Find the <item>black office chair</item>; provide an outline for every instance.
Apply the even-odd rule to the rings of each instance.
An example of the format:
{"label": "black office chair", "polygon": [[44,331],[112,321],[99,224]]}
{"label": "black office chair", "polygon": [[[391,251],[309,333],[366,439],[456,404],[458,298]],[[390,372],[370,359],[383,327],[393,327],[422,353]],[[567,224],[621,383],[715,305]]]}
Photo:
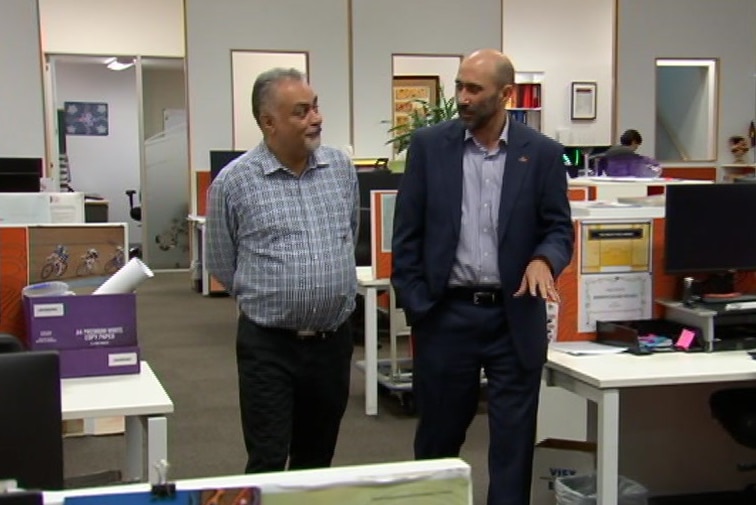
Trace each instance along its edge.
{"label": "black office chair", "polygon": [[[738,443],[751,449],[756,449],[756,387],[742,387],[740,388],[730,388],[717,391],[711,394],[709,401],[711,411],[714,418],[718,420],[727,433]],[[748,486],[743,492],[743,503],[756,504],[756,483]],[[749,463],[738,463],[737,469],[743,472],[756,470],[756,461]]]}
{"label": "black office chair", "polygon": [[129,199],[130,217],[136,221],[141,222],[142,213],[141,212],[141,207],[138,203],[135,207],[134,202],[134,196],[137,192],[136,190],[130,189],[125,192]]}
{"label": "black office chair", "polygon": [[0,353],[15,352],[19,352],[24,350],[24,347],[22,343],[19,339],[12,335],[3,333],[4,334],[0,334]]}
{"label": "black office chair", "polygon": [[[141,222],[142,216],[141,207],[140,203],[135,206],[134,201],[134,196],[137,192],[136,190],[130,189],[125,192],[128,197],[129,201],[129,213],[131,218],[137,222]],[[129,250],[128,258],[131,259],[135,257],[141,259],[142,257],[142,253],[141,248],[137,247],[132,247]]]}

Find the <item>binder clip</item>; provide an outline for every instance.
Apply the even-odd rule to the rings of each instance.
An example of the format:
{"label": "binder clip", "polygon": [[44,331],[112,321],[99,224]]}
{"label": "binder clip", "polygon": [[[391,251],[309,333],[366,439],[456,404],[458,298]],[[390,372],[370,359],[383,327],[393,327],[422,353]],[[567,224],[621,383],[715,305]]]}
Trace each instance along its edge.
{"label": "binder clip", "polygon": [[168,470],[170,465],[167,460],[163,459],[154,464],[158,477],[158,482],[153,484],[151,488],[151,493],[154,497],[162,499],[175,497],[176,491],[175,483],[168,482]]}

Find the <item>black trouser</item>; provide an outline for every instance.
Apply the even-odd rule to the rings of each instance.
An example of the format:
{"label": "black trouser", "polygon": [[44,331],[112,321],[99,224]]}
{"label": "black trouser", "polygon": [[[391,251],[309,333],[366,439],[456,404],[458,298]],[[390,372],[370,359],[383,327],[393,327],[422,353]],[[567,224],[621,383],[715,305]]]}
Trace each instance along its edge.
{"label": "black trouser", "polygon": [[348,401],[351,359],[353,344],[349,324],[345,323],[325,336],[298,337],[295,331],[258,326],[242,314],[239,319],[237,338],[237,359],[242,427],[248,458],[246,473],[253,473],[285,470],[288,458],[290,470],[331,466],[341,420]]}
{"label": "black trouser", "polygon": [[413,387],[419,419],[414,443],[416,459],[455,457],[459,455],[468,428],[475,415],[478,406],[481,368],[485,370],[487,379],[488,416],[490,441],[488,458],[489,474],[488,505],[529,505],[530,485],[541,371],[522,368],[515,352],[503,305],[497,304],[475,304],[471,295],[468,300],[444,299],[429,315],[413,328],[415,339],[415,351],[413,363]]}

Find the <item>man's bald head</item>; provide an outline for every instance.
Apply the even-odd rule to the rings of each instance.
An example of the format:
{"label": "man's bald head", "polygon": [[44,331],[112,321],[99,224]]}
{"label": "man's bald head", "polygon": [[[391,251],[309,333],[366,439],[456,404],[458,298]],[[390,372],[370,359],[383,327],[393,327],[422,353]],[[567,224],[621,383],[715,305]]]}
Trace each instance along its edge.
{"label": "man's bald head", "polygon": [[515,77],[515,73],[513,65],[510,59],[505,55],[499,51],[492,49],[479,49],[462,59],[461,66],[475,67],[479,70],[488,73],[494,81],[498,87],[514,84]]}

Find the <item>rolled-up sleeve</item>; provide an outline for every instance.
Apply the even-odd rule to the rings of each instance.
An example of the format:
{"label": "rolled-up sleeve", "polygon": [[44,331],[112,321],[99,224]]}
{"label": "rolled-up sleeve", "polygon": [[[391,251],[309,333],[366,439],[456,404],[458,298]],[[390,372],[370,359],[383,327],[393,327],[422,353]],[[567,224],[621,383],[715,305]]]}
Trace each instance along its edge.
{"label": "rolled-up sleeve", "polygon": [[206,235],[206,263],[205,267],[228,291],[233,292],[234,277],[236,269],[237,249],[237,216],[225,190],[223,177],[217,177],[211,185],[209,192],[205,231]]}

